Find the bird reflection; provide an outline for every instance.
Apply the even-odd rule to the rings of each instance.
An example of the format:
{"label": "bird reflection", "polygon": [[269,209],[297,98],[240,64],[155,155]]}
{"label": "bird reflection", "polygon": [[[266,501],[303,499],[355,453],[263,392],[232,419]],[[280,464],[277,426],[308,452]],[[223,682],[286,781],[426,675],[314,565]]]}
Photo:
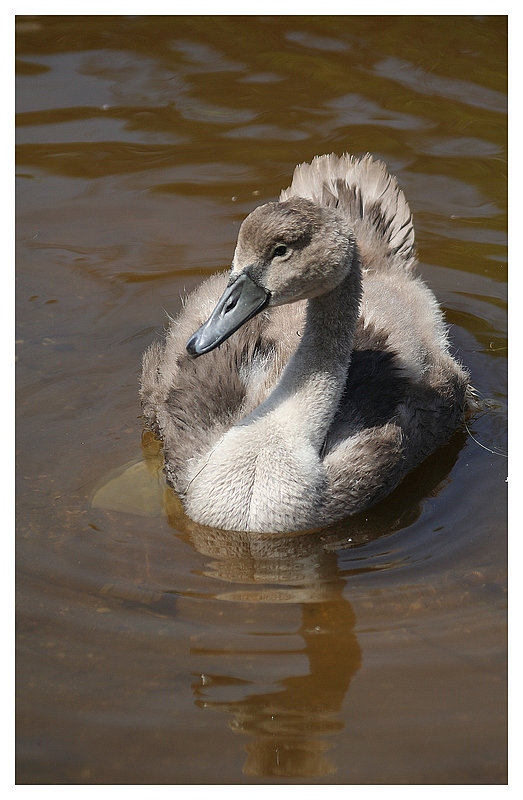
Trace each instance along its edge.
{"label": "bird reflection", "polygon": [[246,775],[259,776],[319,776],[333,773],[336,769],[324,755],[329,746],[327,738],[341,731],[344,725],[338,716],[351,681],[361,665],[361,651],[354,632],[355,618],[349,602],[342,597],[340,585],[338,598],[318,603],[302,603],[302,619],[298,631],[304,642],[304,649],[309,661],[308,675],[290,676],[279,681],[273,692],[247,693],[255,687],[247,685],[245,694],[240,700],[219,702],[209,700],[205,695],[205,686],[195,682],[193,689],[197,705],[227,712],[233,716],[230,726],[235,732],[251,736],[251,741],[246,745],[247,757],[243,770]]}
{"label": "bird reflection", "polygon": [[[317,777],[332,774],[336,769],[326,755],[344,725],[339,715],[352,680],[362,664],[362,653],[354,630],[356,621],[351,605],[344,594],[345,580],[338,568],[338,553],[349,548],[361,548],[370,541],[393,533],[413,523],[421,513],[423,499],[438,492],[455,462],[466,437],[459,432],[444,447],[411,473],[395,492],[371,510],[328,528],[297,534],[259,534],[224,531],[202,527],[187,518],[176,495],[165,486],[164,503],[170,523],[181,537],[203,555],[214,559],[205,566],[205,573],[223,586],[213,596],[219,600],[240,603],[290,603],[301,608],[301,622],[296,632],[303,642],[302,653],[308,658],[308,673],[303,675],[290,674],[261,691],[248,675],[245,679],[229,674],[211,675],[200,669],[192,688],[196,705],[206,711],[215,710],[231,715],[229,725],[235,732],[250,737],[243,772],[248,776],[281,777]],[[159,444],[148,434],[143,438],[144,455],[150,464],[159,451]],[[244,654],[225,643],[212,653],[239,661]],[[250,655],[277,660],[281,670],[282,652],[263,650]],[[191,651],[204,667],[208,651],[194,647]],[[219,688],[229,699],[213,699],[213,692]],[[373,569],[372,563],[363,569]]]}

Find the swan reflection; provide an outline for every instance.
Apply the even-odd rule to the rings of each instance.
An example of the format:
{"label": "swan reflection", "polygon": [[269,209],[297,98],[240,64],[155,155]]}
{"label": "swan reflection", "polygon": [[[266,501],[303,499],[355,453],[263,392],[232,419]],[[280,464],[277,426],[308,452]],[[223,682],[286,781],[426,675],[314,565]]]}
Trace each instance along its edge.
{"label": "swan reflection", "polygon": [[[362,654],[355,631],[356,619],[346,593],[346,576],[377,568],[372,560],[363,567],[359,560],[341,575],[338,565],[338,553],[354,547],[354,552],[363,555],[365,544],[412,524],[420,515],[424,498],[437,493],[453,465],[466,438],[458,433],[447,445],[412,473],[396,492],[371,511],[331,527],[302,534],[258,534],[224,531],[198,525],[186,516],[177,497],[169,487],[165,487],[164,504],[170,522],[180,536],[207,559],[200,573],[219,583],[212,595],[216,600],[255,606],[259,604],[294,604],[301,612],[296,632],[301,644],[292,652],[279,646],[280,638],[266,628],[248,634],[253,643],[249,651],[229,642],[225,625],[219,645],[211,648],[196,645],[190,650],[199,663],[192,689],[196,705],[206,712],[213,710],[227,713],[231,730],[250,738],[245,747],[247,755],[243,771],[246,775],[272,777],[317,777],[332,774],[337,770],[326,754],[344,727],[340,712],[352,681],[362,664]],[[263,675],[277,673],[272,682],[252,680],[252,662],[264,664]],[[293,655],[307,658],[305,674],[292,673]],[[160,445],[148,433],[143,441],[150,460]],[[223,670],[218,673],[207,668],[206,662],[223,661]],[[266,647],[267,640],[276,642],[271,650]],[[270,616],[264,616],[263,623],[267,626]]]}
{"label": "swan reflection", "polygon": [[344,728],[341,711],[352,681],[364,660],[357,637],[356,620],[349,598],[350,578],[379,570],[390,570],[403,563],[388,544],[380,554],[372,544],[417,522],[427,498],[436,495],[447,480],[467,436],[460,432],[408,476],[390,496],[370,510],[329,527],[303,533],[258,534],[220,530],[199,525],[186,516],[178,498],[163,478],[162,445],[151,432],[143,433],[142,459],[105,481],[92,498],[93,507],[151,516],[164,513],[177,536],[203,557],[194,577],[200,589],[169,587],[170,571],[160,563],[150,564],[149,601],[159,611],[172,612],[181,597],[196,599],[192,612],[208,630],[211,617],[213,642],[207,645],[199,636],[191,637],[190,654],[194,661],[192,692],[196,706],[206,713],[217,711],[227,715],[230,729],[246,738],[244,774],[263,777],[312,777],[333,774],[336,766],[327,754]]}

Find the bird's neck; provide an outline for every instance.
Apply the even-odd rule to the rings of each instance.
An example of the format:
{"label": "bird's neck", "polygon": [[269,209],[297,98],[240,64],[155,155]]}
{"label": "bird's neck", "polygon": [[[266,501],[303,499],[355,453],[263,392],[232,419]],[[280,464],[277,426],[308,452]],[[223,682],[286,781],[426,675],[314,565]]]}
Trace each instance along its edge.
{"label": "bird's neck", "polygon": [[355,252],[350,271],[341,283],[331,291],[308,300],[305,324],[299,345],[284,370],[278,384],[265,402],[253,413],[253,417],[264,417],[268,414],[281,417],[287,431],[301,437],[305,436],[316,450],[321,448],[340,402],[348,371],[359,313],[362,288],[360,257]]}

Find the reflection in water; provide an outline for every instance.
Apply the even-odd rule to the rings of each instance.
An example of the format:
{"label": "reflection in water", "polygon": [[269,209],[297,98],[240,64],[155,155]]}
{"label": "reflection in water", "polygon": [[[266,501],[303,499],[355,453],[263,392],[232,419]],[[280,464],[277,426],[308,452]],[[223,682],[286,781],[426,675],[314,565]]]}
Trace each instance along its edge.
{"label": "reflection in water", "polygon": [[[201,553],[214,559],[206,568],[208,576],[232,584],[243,584],[215,594],[216,599],[233,602],[270,603],[292,603],[301,606],[301,622],[297,632],[303,641],[303,654],[308,658],[308,675],[287,675],[272,691],[257,692],[254,681],[227,674],[206,674],[205,660],[211,651],[195,646],[190,652],[201,659],[200,679],[191,686],[198,708],[223,711],[233,716],[229,726],[236,732],[250,736],[244,770],[245,775],[273,777],[311,777],[332,774],[336,768],[324,755],[331,745],[327,738],[342,731],[344,724],[339,715],[352,679],[361,666],[362,654],[354,629],[356,621],[351,605],[343,593],[345,582],[338,569],[336,550],[360,546],[373,539],[388,535],[414,521],[420,515],[422,498],[437,491],[456,460],[466,437],[460,432],[444,447],[413,472],[392,495],[373,509],[338,525],[304,534],[258,534],[224,531],[202,527],[186,517],[178,499],[170,487],[165,486],[164,501],[170,524]],[[143,444],[144,458],[150,471],[159,470],[161,463],[161,446],[150,433],[144,433]],[[226,663],[238,656],[238,651],[225,645],[212,651],[212,656],[223,656]],[[236,699],[212,700],[214,689],[236,693]],[[281,652],[263,650],[263,657],[281,658]],[[251,653],[260,657],[261,651],[254,649]]]}
{"label": "reflection in water", "polygon": [[[355,618],[350,603],[342,597],[343,580],[337,582],[334,599],[321,602],[303,603],[301,624],[297,632],[303,638],[304,650],[309,662],[309,674],[296,676],[292,675],[278,682],[278,687],[272,692],[256,693],[254,685],[247,683],[242,697],[237,700],[219,702],[208,699],[206,683],[195,683],[192,688],[199,708],[221,710],[233,715],[230,726],[235,732],[248,735],[252,738],[246,748],[248,755],[244,768],[244,774],[260,776],[320,776],[335,772],[335,767],[325,758],[324,753],[330,746],[324,738],[343,730],[344,724],[338,716],[352,679],[361,665],[361,651],[354,632]],[[226,682],[226,676],[213,676],[213,681]]]}
{"label": "reflection in water", "polygon": [[[341,731],[344,726],[338,715],[351,681],[361,664],[361,650],[354,632],[355,617],[350,604],[343,596],[344,580],[337,575],[336,553],[324,550],[319,534],[275,537],[225,533],[199,527],[191,523],[189,539],[200,552],[218,559],[210,565],[212,570],[208,574],[234,583],[259,584],[259,588],[235,589],[217,595],[224,600],[275,603],[295,603],[301,605],[301,624],[296,633],[302,638],[309,671],[307,675],[290,675],[279,682],[273,691],[259,693],[251,681],[246,681],[240,699],[220,701],[212,700],[212,685],[238,684],[233,677],[225,675],[208,677],[203,674],[201,680],[192,686],[198,708],[226,711],[233,716],[230,726],[235,732],[250,735],[244,773],[253,776],[319,776],[333,773],[336,769],[323,755],[330,746],[324,738]],[[234,657],[234,652],[225,645],[221,651],[223,656]],[[200,655],[204,666],[205,652],[194,647],[193,654]],[[277,660],[281,654],[276,651],[270,655]],[[176,513],[173,520],[179,528],[179,517]]]}
{"label": "reflection in water", "polygon": [[[199,660],[192,689],[197,708],[226,712],[232,718],[229,724],[232,730],[250,737],[244,769],[245,775],[275,777],[309,777],[331,775],[337,768],[325,757],[334,736],[345,728],[340,711],[351,683],[362,662],[362,653],[354,631],[356,620],[351,605],[343,592],[347,575],[399,567],[389,554],[385,561],[366,554],[364,545],[412,525],[420,516],[424,500],[442,489],[467,437],[461,431],[405,479],[396,491],[372,509],[330,527],[298,534],[258,534],[217,530],[199,525],[186,516],[179,500],[163,478],[162,444],[147,430],[142,437],[143,462],[131,465],[115,477],[111,475],[96,492],[92,501],[94,507],[152,515],[160,513],[161,505],[177,535],[210,560],[199,573],[211,580],[206,599],[255,607],[260,604],[290,604],[300,609],[301,620],[295,633],[304,644],[293,650],[282,648],[280,639],[263,626],[247,649],[230,642],[225,627],[215,631],[221,640],[211,648],[193,645],[190,654]],[[261,690],[249,669],[252,659],[264,662],[263,675],[276,671],[280,677]],[[293,672],[295,656],[304,655],[309,663],[306,674]],[[338,553],[345,552],[343,575],[338,564]],[[214,666],[216,659],[228,666],[221,671]],[[346,563],[346,551],[354,551],[355,557]],[[268,660],[274,663],[274,669],[268,669]]]}

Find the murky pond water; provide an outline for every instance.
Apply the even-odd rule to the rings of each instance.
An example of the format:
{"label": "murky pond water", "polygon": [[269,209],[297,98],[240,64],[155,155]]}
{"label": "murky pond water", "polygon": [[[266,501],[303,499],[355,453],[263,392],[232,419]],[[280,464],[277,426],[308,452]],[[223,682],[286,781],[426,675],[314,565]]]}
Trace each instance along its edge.
{"label": "murky pond water", "polygon": [[[502,17],[44,17],[17,19],[17,278],[18,782],[26,784],[208,784],[273,783],[394,784],[498,784],[506,782],[505,626],[506,622],[506,19]],[[444,307],[456,352],[468,367],[486,408],[383,503],[367,514],[310,536],[221,535],[191,523],[158,478],[158,445],[143,433],[137,392],[141,353],[181,305],[180,296],[213,271],[229,267],[239,223],[249,211],[287,186],[295,164],[325,152],[374,153],[396,174],[413,210],[422,272]]]}

